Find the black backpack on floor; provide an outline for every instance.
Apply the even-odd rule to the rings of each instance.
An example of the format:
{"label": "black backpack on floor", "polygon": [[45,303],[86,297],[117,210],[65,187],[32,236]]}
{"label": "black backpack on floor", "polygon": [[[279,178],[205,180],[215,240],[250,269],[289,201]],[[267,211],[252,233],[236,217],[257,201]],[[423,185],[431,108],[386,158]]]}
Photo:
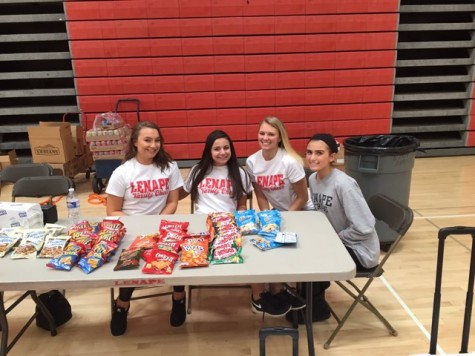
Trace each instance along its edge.
{"label": "black backpack on floor", "polygon": [[[71,308],[70,304],[63,294],[56,290],[51,290],[51,291],[38,295],[38,297],[52,315],[54,319],[55,323],[57,327],[65,323],[71,319],[72,315]],[[50,328],[47,319],[40,309],[38,305],[36,307],[37,316],[36,314],[36,325],[41,328],[50,331]]]}

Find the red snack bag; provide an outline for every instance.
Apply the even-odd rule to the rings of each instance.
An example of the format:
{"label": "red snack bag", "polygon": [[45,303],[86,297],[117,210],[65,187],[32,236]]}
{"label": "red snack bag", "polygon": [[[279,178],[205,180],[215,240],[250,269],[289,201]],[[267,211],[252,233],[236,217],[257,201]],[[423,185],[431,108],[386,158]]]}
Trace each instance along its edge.
{"label": "red snack bag", "polygon": [[202,241],[200,242],[188,243],[188,242],[180,244],[182,249],[181,256],[181,260],[180,268],[203,267],[209,265],[208,258],[208,241]]}
{"label": "red snack bag", "polygon": [[102,223],[101,224],[101,230],[105,230],[116,231],[118,232],[124,229],[124,225],[120,220],[116,219],[103,219]]}
{"label": "red snack bag", "polygon": [[142,250],[154,248],[155,247],[158,240],[159,235],[157,234],[148,234],[146,235],[137,235],[133,242],[131,244],[127,249],[129,250],[142,249]]}
{"label": "red snack bag", "polygon": [[163,234],[163,231],[181,231],[186,232],[189,225],[189,222],[170,221],[168,220],[161,220],[159,227],[159,232]]}
{"label": "red snack bag", "polygon": [[161,242],[157,243],[156,248],[160,249],[177,253],[180,249],[180,241],[163,241],[165,242]]}
{"label": "red snack bag", "polygon": [[146,262],[143,268],[142,267],[142,272],[148,274],[171,274],[173,270],[175,264],[178,258],[178,254],[168,251],[157,249],[151,249],[143,252],[142,256]]}
{"label": "red snack bag", "polygon": [[159,242],[177,242],[175,241],[181,242],[184,238],[186,234],[186,232],[179,230],[162,230],[160,234]]}
{"label": "red snack bag", "polygon": [[75,232],[83,233],[84,232],[91,232],[94,230],[90,223],[86,220],[82,220],[84,221],[81,221],[69,228],[68,233],[68,235],[73,236],[71,235]]}
{"label": "red snack bag", "polygon": [[119,243],[125,234],[126,229],[124,227],[122,222],[118,220],[104,219],[101,224],[101,227],[98,233],[98,240],[102,240],[111,241]]}

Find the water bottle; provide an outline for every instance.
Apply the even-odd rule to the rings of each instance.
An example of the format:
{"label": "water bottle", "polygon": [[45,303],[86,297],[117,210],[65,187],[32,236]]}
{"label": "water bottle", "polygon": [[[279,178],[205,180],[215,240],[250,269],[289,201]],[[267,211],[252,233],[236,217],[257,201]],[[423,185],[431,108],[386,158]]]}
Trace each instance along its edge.
{"label": "water bottle", "polygon": [[70,226],[74,225],[80,221],[80,202],[76,195],[75,196],[75,192],[74,188],[69,188],[69,190],[68,195],[66,200],[68,212],[68,217]]}

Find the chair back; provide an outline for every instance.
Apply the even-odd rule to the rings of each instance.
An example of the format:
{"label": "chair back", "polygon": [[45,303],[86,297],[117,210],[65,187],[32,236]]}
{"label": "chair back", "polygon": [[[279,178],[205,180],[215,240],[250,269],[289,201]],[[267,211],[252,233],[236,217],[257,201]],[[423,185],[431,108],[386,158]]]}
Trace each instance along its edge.
{"label": "chair back", "polygon": [[68,194],[70,188],[74,187],[73,181],[68,177],[57,175],[53,176],[24,177],[20,179],[14,184],[12,192],[12,201],[15,201],[16,197],[40,197],[47,196],[51,197]]}
{"label": "chair back", "polygon": [[394,200],[383,194],[375,194],[368,201],[368,205],[372,213],[376,219],[386,224],[388,228],[396,233],[397,237],[379,264],[378,269],[382,267],[402,238],[406,233],[412,224],[413,220],[413,211],[408,207]]}
{"label": "chair back", "polygon": [[23,164],[10,165],[6,167],[0,171],[0,181],[14,183],[21,178],[25,177],[42,176],[49,176],[53,175],[53,169],[50,165],[46,164],[36,163],[27,163]]}

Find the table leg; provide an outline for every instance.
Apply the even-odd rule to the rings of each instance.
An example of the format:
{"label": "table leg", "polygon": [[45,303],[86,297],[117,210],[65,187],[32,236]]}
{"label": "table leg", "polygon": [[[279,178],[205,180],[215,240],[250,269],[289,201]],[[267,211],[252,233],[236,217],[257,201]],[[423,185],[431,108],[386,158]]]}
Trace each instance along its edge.
{"label": "table leg", "polygon": [[0,356],[4,356],[7,354],[8,342],[8,325],[6,316],[6,312],[4,304],[4,292],[0,290],[0,324],[2,336],[1,339],[0,352]]}
{"label": "table leg", "polygon": [[309,356],[315,356],[314,336],[313,332],[312,313],[312,304],[313,296],[312,298],[313,290],[312,282],[306,282],[306,315],[305,322],[307,335],[308,347],[308,352]]}

